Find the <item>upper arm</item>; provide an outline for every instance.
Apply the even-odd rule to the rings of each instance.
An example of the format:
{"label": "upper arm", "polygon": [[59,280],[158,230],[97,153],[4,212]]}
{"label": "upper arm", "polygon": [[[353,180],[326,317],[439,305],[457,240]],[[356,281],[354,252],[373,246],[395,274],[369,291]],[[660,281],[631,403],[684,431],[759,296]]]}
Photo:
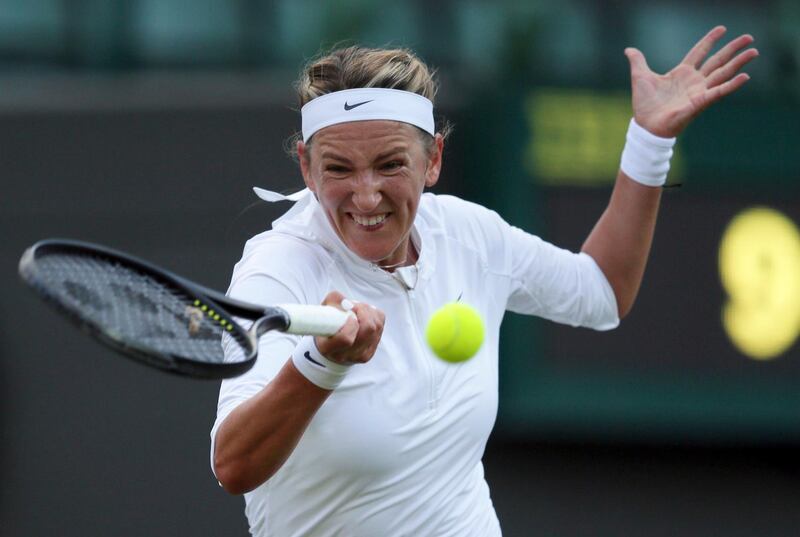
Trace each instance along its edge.
{"label": "upper arm", "polygon": [[[238,406],[256,395],[276,377],[300,339],[282,332],[271,331],[264,334],[258,341],[258,357],[251,369],[240,376],[223,380],[220,386],[217,408],[217,415],[211,431],[211,465],[213,471],[216,439],[217,432],[224,421]],[[297,295],[284,284],[266,275],[252,275],[235,281],[229,290],[229,295],[235,298],[258,304],[292,303],[298,301]],[[223,343],[226,360],[234,358],[233,353],[242,353],[240,345]]]}
{"label": "upper arm", "polygon": [[[319,295],[326,286],[323,270],[317,257],[301,245],[279,243],[274,244],[259,244],[257,248],[248,245],[240,262],[235,266],[228,295],[239,300],[267,306],[284,303],[320,303]],[[211,432],[211,445],[212,467],[216,433],[225,418],[241,404],[256,395],[276,377],[299,341],[299,337],[281,332],[271,331],[263,335],[258,341],[258,359],[249,371],[240,376],[222,381],[219,394],[216,419]],[[226,359],[233,353],[242,351],[238,345],[225,345]]]}
{"label": "upper arm", "polygon": [[508,303],[508,310],[520,313],[533,314],[558,322],[575,326],[582,326],[603,330],[615,328],[619,323],[616,299],[608,281],[594,260],[586,253],[575,253],[555,246],[539,238],[516,228],[511,228],[509,243],[512,247],[511,257],[512,291]]}

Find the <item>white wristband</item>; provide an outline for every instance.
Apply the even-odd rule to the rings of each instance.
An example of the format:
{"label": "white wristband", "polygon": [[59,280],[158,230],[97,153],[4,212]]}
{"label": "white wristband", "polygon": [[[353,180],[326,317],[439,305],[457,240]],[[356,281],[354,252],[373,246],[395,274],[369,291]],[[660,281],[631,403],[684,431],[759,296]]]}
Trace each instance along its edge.
{"label": "white wristband", "polygon": [[659,187],[665,184],[676,138],[664,138],[654,135],[637,124],[632,117],[626,137],[626,142],[621,159],[620,168],[630,178],[644,185],[655,187]]}
{"label": "white wristband", "polygon": [[345,377],[351,366],[339,364],[326,358],[319,352],[313,336],[304,336],[296,347],[291,358],[298,371],[314,384],[324,389],[331,390],[336,389]]}

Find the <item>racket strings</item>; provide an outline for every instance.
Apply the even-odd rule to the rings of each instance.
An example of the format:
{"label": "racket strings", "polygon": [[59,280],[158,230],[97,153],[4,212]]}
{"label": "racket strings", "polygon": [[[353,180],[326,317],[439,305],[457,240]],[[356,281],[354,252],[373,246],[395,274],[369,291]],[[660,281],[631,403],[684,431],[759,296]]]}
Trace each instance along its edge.
{"label": "racket strings", "polygon": [[241,336],[236,332],[230,333],[220,323],[228,323],[218,313],[198,307],[196,298],[131,267],[98,256],[51,253],[37,260],[37,278],[49,296],[82,320],[98,328],[107,336],[122,344],[152,352],[212,363],[223,363],[223,336],[242,346]]}

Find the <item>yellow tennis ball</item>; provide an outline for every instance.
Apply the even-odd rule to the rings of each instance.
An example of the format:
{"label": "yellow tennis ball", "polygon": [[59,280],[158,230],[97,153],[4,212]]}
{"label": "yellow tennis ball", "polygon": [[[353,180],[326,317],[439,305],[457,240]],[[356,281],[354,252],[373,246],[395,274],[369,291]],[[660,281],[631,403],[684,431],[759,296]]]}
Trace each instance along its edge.
{"label": "yellow tennis ball", "polygon": [[460,302],[448,303],[439,309],[431,316],[426,329],[426,341],[436,355],[445,361],[453,363],[465,361],[477,353],[483,342],[484,336],[484,329],[483,322],[479,314],[473,307]]}

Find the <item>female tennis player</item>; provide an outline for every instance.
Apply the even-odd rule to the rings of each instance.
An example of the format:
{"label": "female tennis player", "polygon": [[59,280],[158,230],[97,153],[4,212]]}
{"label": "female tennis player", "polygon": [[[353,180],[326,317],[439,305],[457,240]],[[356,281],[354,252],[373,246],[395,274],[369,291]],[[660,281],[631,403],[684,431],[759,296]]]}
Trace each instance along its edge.
{"label": "female tennis player", "polygon": [[[665,75],[653,74],[639,50],[625,49],[631,67],[633,115],[610,203],[578,254],[562,250],[510,225],[489,209],[452,197],[422,193],[439,178],[446,128],[436,129],[432,110],[437,87],[428,68],[409,51],[352,47],[336,50],[309,64],[298,83],[303,137],[295,144],[306,190],[288,198],[296,204],[267,231],[247,241],[241,261],[235,266],[229,294],[251,302],[329,304],[354,313],[345,326],[333,337],[298,337],[271,331],[260,340],[258,362],[248,374],[222,383],[212,439],[212,466],[225,490],[244,495],[251,533],[258,536],[431,536],[486,537],[502,535],[480,461],[498,409],[498,331],[506,309],[597,330],[613,329],[631,308],[642,280],[675,137],[705,108],[741,87],[750,77],[737,72],[758,54],[749,35],[738,37],[708,57],[726,28],[717,26],[699,41],[678,66]],[[486,324],[486,340],[476,356],[456,366],[437,359],[423,341],[428,316],[444,304],[458,299],[479,310]],[[284,197],[261,189],[258,194],[271,202]]]}

